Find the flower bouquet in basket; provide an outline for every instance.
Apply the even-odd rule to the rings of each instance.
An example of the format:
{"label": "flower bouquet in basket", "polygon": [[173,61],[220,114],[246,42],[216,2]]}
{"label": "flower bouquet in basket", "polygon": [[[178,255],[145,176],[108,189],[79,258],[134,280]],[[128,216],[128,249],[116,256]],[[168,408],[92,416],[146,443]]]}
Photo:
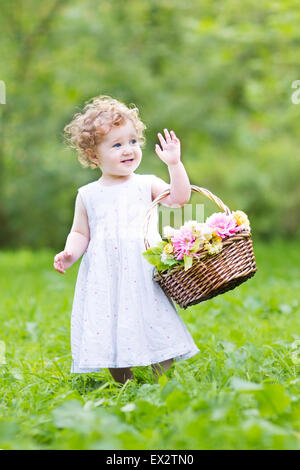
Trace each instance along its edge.
{"label": "flower bouquet in basket", "polygon": [[[234,288],[254,275],[257,270],[252,245],[250,224],[247,216],[244,212],[239,210],[232,212],[222,204],[226,212],[217,212],[208,217],[204,224],[193,220],[186,221],[178,230],[166,225],[163,229],[163,240],[153,247],[148,248],[143,254],[149,263],[155,266],[153,273],[153,280],[159,283],[164,292],[178,303],[181,308],[186,308],[190,305],[196,304],[216,296]],[[219,204],[221,201],[203,188],[194,187],[202,190]]]}

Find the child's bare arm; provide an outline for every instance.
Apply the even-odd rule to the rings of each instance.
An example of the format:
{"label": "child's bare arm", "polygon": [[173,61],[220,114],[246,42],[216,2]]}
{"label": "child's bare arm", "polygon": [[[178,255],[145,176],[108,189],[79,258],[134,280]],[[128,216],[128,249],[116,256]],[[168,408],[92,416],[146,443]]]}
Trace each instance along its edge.
{"label": "child's bare arm", "polygon": [[72,252],[75,258],[76,258],[74,262],[78,260],[84,252],[89,244],[90,236],[88,218],[86,210],[81,198],[80,194],[78,192],[75,204],[75,210],[73,222],[71,229],[66,242],[65,250]]}
{"label": "child's bare arm", "polygon": [[78,192],[75,204],[75,210],[73,222],[70,233],[69,232],[64,250],[56,255],[54,259],[54,267],[58,272],[65,273],[65,269],[67,269],[79,259],[86,250],[89,243],[90,237],[87,213],[79,193]]}

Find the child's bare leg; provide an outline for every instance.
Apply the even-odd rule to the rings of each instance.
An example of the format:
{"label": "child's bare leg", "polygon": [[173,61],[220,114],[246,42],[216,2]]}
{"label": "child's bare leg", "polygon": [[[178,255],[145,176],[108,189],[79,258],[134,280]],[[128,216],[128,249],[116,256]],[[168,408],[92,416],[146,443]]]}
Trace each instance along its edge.
{"label": "child's bare leg", "polygon": [[158,374],[161,375],[168,370],[171,366],[173,362],[173,358],[160,362],[159,364],[152,364],[152,369],[155,376],[158,377]]}
{"label": "child's bare leg", "polygon": [[124,384],[129,378],[129,380],[133,378],[133,374],[131,370],[131,368],[109,368],[109,370],[115,381],[118,382],[122,383]]}

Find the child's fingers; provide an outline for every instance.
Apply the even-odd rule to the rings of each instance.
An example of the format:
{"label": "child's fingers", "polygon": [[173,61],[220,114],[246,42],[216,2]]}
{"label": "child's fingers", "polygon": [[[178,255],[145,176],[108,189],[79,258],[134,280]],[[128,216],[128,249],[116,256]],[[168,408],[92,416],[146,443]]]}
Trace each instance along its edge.
{"label": "child's fingers", "polygon": [[171,141],[171,137],[169,133],[168,129],[165,128],[164,130],[166,138],[167,143],[168,142]]}
{"label": "child's fingers", "polygon": [[56,270],[61,273],[65,273],[65,272],[57,262],[54,262],[54,266],[55,270]]}
{"label": "child's fingers", "polygon": [[54,257],[54,267],[57,271],[62,272],[63,272],[63,266],[62,259],[60,254],[59,254]]}
{"label": "child's fingers", "polygon": [[68,251],[64,251],[62,252],[61,252],[54,257],[54,268],[59,272],[65,274],[66,271],[65,270],[64,260],[70,258],[72,255],[72,253]]}
{"label": "child's fingers", "polygon": [[55,266],[60,267],[61,267],[61,263],[60,259],[56,259],[54,262]]}
{"label": "child's fingers", "polygon": [[163,153],[162,155],[162,151],[158,144],[155,145],[155,150],[158,156],[161,157],[162,157]]}
{"label": "child's fingers", "polygon": [[163,137],[160,133],[158,133],[158,137],[160,141],[160,142],[163,149],[166,144],[166,142]]}
{"label": "child's fingers", "polygon": [[65,273],[64,267],[62,266],[59,267],[59,272],[64,273]]}
{"label": "child's fingers", "polygon": [[170,133],[172,137],[173,140],[178,141],[179,141],[179,140],[174,131],[172,130],[171,129]]}

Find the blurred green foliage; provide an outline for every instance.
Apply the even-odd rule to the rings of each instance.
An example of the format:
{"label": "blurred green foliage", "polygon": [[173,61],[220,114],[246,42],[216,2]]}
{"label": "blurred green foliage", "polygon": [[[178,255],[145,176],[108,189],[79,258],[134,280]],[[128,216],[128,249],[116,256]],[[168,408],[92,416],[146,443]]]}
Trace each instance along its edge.
{"label": "blurred green foliage", "polygon": [[[300,8],[297,0],[259,1],[254,0],[213,2],[208,0],[183,2],[179,0],[100,0],[53,0],[46,2],[35,0],[2,0],[0,20],[1,41],[0,78],[6,85],[6,105],[0,105],[0,246],[13,247],[23,246],[62,249],[71,226],[77,187],[98,178],[100,173],[80,166],[75,153],[65,147],[62,136],[63,128],[88,99],[99,94],[107,94],[126,102],[136,104],[147,127],[147,143],[138,173],[154,173],[169,182],[168,170],[154,152],[157,133],[166,127],[175,131],[182,144],[182,159],[192,183],[209,189],[233,210],[242,209],[248,214],[254,233],[265,238],[276,236],[300,236],[300,187],[298,182],[300,167],[298,118],[300,106],[291,102],[292,83],[299,78]],[[193,202],[206,202],[197,195]]]}

